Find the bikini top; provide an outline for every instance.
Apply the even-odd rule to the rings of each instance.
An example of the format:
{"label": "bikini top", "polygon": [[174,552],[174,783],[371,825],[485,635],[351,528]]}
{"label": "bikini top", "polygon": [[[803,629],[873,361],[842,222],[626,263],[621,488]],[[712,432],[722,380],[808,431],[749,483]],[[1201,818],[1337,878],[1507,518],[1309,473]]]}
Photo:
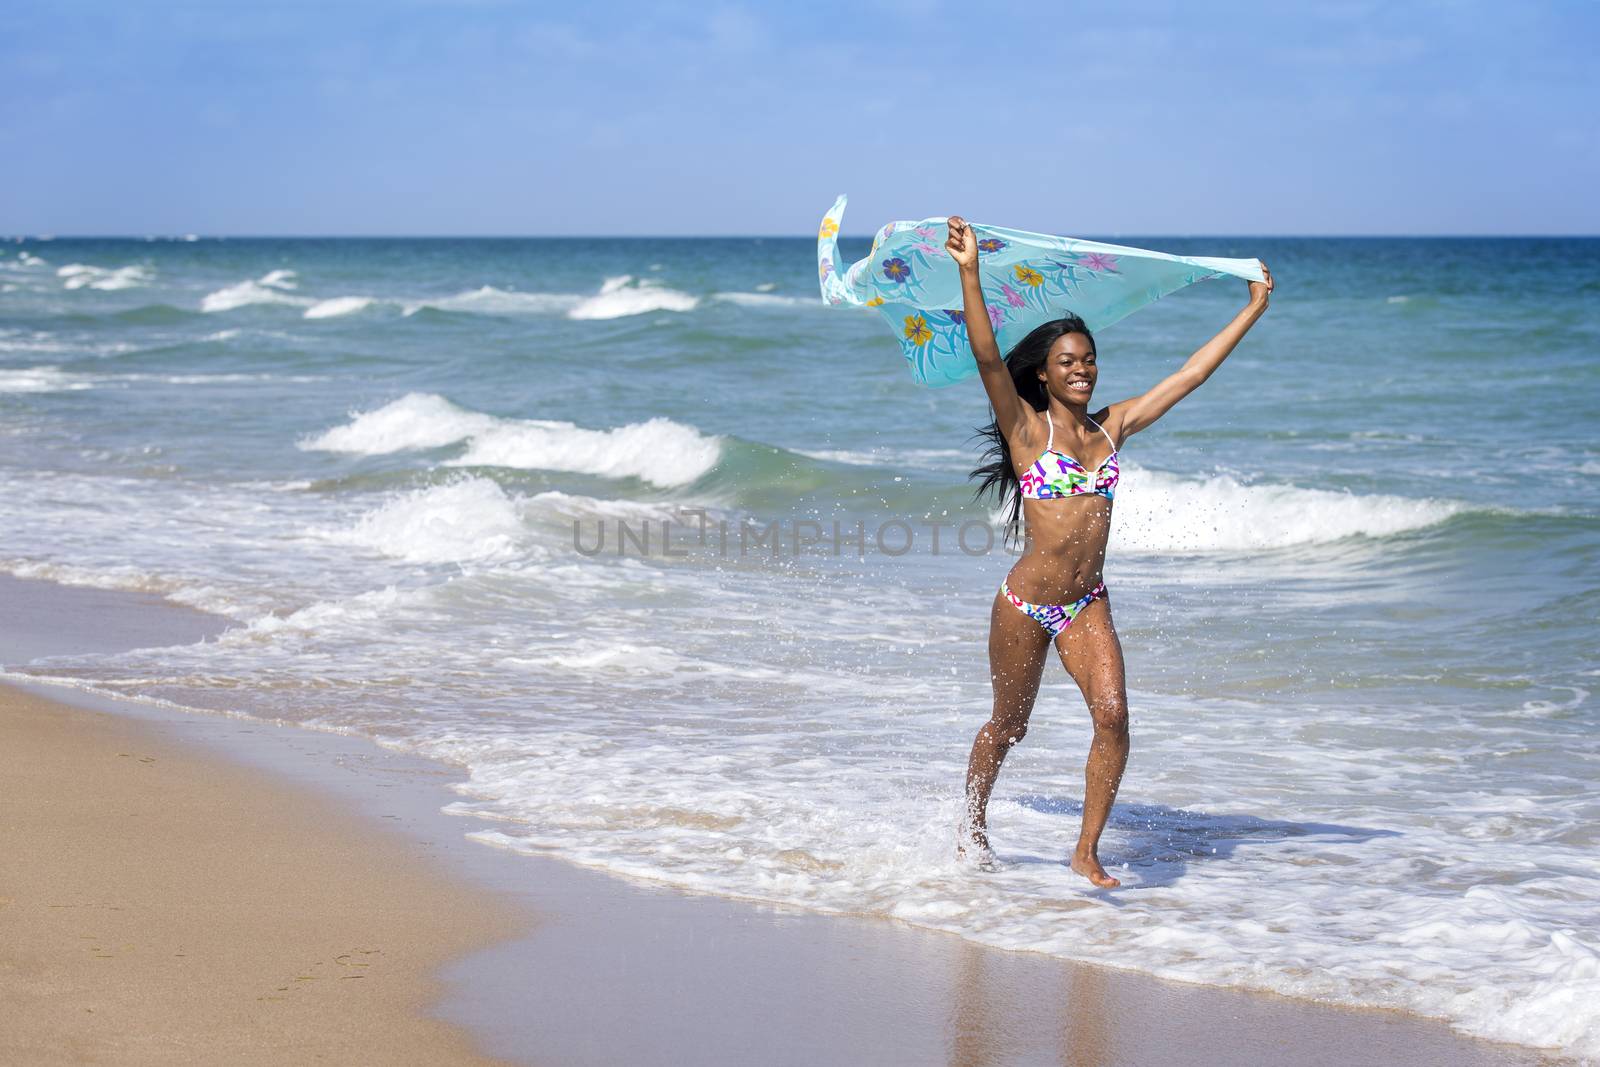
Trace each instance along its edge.
{"label": "bikini top", "polygon": [[1120,476],[1115,443],[1102,427],[1090,417],[1089,421],[1111,442],[1112,452],[1094,471],[1090,471],[1075,459],[1053,449],[1054,422],[1047,416],[1050,428],[1046,449],[1034,463],[1019,479],[1021,497],[1028,499],[1053,499],[1078,495],[1100,495],[1111,501]]}

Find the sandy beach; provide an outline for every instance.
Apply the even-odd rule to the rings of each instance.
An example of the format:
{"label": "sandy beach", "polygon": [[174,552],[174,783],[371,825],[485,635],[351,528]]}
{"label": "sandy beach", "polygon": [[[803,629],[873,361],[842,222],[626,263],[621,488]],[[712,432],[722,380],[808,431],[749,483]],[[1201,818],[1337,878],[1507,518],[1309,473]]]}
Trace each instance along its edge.
{"label": "sandy beach", "polygon": [[[485,848],[462,837],[475,823],[439,814],[449,797],[447,768],[386,753],[360,739],[114,702],[78,691],[0,685],[0,765],[7,786],[0,844],[11,857],[0,878],[0,1058],[9,1063],[489,1063],[792,1063],[1008,1063],[1153,1064],[1189,1062],[1528,1064],[1553,1062],[1535,1051],[1465,1039],[1434,1020],[1184,984],[1027,953],[994,951],[958,938],[870,917],[825,916],[626,882],[554,860]],[[0,648],[20,647],[10,633],[49,617],[54,627],[31,642],[37,655],[115,646],[138,617],[149,632],[192,639],[217,624],[159,600],[5,579]]]}
{"label": "sandy beach", "polygon": [[0,17],[7,181],[0,219],[0,1067],[33,1064],[951,1065],[1600,1067],[1600,208],[1594,124],[1600,4],[1033,5],[26,4]]}
{"label": "sandy beach", "polygon": [[178,747],[145,725],[7,690],[0,694],[0,737],[6,798],[0,845],[9,860],[0,879],[0,1059],[9,1064],[82,1063],[148,1064],[337,1062],[412,1064],[487,1064],[461,1030],[426,1016],[437,990],[432,974],[440,962],[515,932],[518,920],[492,894],[449,884],[405,837],[354,828],[355,819],[267,775]]}

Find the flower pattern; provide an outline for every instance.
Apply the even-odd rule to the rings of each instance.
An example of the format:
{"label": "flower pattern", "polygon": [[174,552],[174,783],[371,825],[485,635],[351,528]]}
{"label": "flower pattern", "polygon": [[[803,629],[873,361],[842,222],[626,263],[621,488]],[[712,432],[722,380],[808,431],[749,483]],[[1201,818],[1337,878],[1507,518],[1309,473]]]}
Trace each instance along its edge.
{"label": "flower pattern", "polygon": [[[1097,332],[1148,303],[1194,282],[1226,274],[1259,281],[1260,265],[1255,260],[1200,259],[1050,235],[990,229],[974,224],[982,265],[980,276],[984,305],[1001,351],[1006,351],[1039,324],[1069,313],[1080,315]],[[959,306],[960,284],[954,264],[941,246],[947,229],[944,218],[887,224],[875,234],[870,255],[853,263],[840,262],[837,246],[846,200],[841,196],[819,224],[818,266],[821,294],[827,304],[874,308],[892,330],[913,377],[924,384],[945,386],[976,374],[965,312]],[[1104,473],[1074,472],[1070,469],[1050,472],[1068,495],[1076,483],[1094,492]]]}

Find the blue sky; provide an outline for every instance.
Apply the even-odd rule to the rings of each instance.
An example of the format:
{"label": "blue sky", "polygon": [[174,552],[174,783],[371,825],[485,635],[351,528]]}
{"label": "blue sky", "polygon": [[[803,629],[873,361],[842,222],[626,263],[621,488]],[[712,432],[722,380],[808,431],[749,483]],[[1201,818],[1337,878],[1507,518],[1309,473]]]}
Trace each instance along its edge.
{"label": "blue sky", "polygon": [[73,234],[810,234],[837,192],[852,194],[845,231],[861,234],[890,219],[959,213],[1000,226],[1092,235],[1281,234],[1600,233],[1600,78],[1595,74],[1600,5],[1588,3],[947,3],[930,0],[828,4],[544,4],[488,0],[264,3],[12,1],[0,8],[0,232]]}

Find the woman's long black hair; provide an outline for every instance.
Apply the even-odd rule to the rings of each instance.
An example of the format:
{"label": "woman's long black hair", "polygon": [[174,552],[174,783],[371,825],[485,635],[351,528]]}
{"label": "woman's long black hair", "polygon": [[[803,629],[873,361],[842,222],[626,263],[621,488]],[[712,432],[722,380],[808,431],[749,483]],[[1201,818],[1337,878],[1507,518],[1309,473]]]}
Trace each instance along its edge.
{"label": "woman's long black hair", "polygon": [[[1003,358],[1019,396],[1039,412],[1048,408],[1048,397],[1044,382],[1039,379],[1038,371],[1045,364],[1050,348],[1059,337],[1071,333],[1081,333],[1088,339],[1092,353],[1096,351],[1094,339],[1082,319],[1074,314],[1044,323],[1033,329]],[[975,493],[975,500],[992,491],[998,504],[1003,506],[1009,501],[1009,513],[1006,519],[1008,538],[1018,534],[1021,509],[1020,485],[1007,441],[996,419],[976,430],[974,436],[985,439],[988,443],[982,456],[983,462],[970,473],[969,480],[982,479]]]}

